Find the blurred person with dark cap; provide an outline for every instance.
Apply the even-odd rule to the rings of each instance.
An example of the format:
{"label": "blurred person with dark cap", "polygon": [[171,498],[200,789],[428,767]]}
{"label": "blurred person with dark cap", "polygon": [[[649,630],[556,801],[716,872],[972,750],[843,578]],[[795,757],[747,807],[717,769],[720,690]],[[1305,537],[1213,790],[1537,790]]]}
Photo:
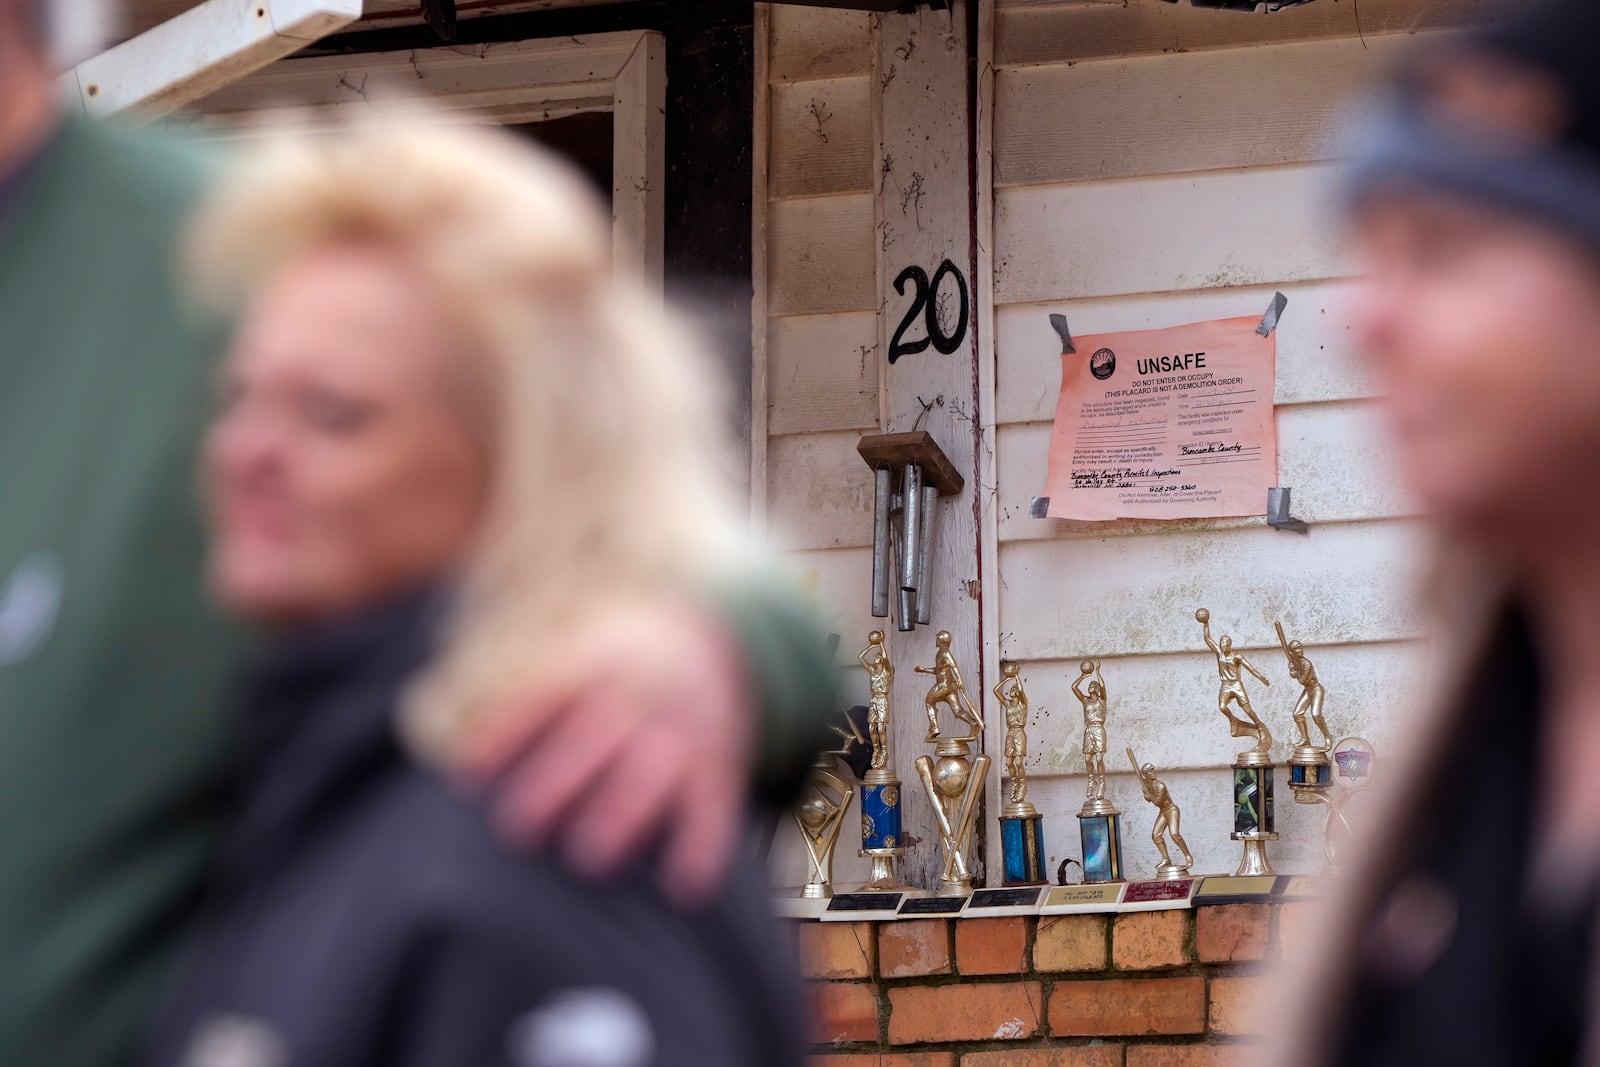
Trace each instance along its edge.
{"label": "blurred person with dark cap", "polygon": [[1439,535],[1438,572],[1430,584],[1440,623],[1433,631],[1440,702],[1429,712],[1391,708],[1413,731],[1408,750],[1382,766],[1386,795],[1362,816],[1366,840],[1331,908],[1323,939],[1301,959],[1298,1012],[1278,1016],[1263,1063],[1376,1067],[1418,1064],[1489,1065],[1600,1064],[1600,628],[1600,292],[1600,5],[1592,0],[1533,0],[1508,6],[1488,25],[1432,43],[1412,57],[1393,86],[1353,168],[1354,237],[1367,269],[1354,307],[1360,344],[1377,375],[1398,468]]}
{"label": "blurred person with dark cap", "polygon": [[[0,1063],[22,1067],[94,1067],[127,1062],[194,912],[213,847],[231,812],[239,746],[223,693],[242,640],[207,607],[192,470],[223,338],[194,328],[178,310],[173,245],[206,180],[198,160],[154,137],[65,117],[56,99],[47,10],[34,0],[0,0],[0,466],[0,809],[6,832],[0,863]],[[543,678],[459,740],[449,771],[480,787],[495,782],[493,817],[504,836],[553,846],[597,876],[648,853],[656,875],[685,907],[712,898],[727,876],[750,805],[783,803],[798,786],[835,705],[827,657],[814,630],[774,593],[749,586],[701,603],[636,604],[603,641],[591,630],[575,637],[564,676]],[[678,722],[681,742],[641,751],[656,733],[634,728],[646,718]],[[618,724],[605,732],[587,726],[604,715]]]}

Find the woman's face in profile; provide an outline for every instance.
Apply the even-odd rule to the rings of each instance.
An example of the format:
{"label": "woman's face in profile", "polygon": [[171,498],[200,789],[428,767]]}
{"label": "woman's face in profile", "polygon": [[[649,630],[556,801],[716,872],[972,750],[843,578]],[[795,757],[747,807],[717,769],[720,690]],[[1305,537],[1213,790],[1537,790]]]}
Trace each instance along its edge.
{"label": "woman's face in profile", "polygon": [[1457,528],[1502,535],[1536,529],[1592,478],[1600,457],[1600,273],[1589,251],[1550,228],[1442,195],[1396,194],[1370,202],[1359,219],[1358,244],[1366,270],[1355,297],[1356,340],[1376,376],[1401,473],[1425,510]]}
{"label": "woman's face in profile", "polygon": [[210,580],[213,593],[226,608],[245,619],[276,625],[303,625],[359,611],[446,573],[462,558],[483,507],[488,461],[475,421],[472,375],[450,359],[464,350],[435,294],[398,253],[383,248],[352,243],[316,248],[284,264],[251,303],[221,372],[219,410],[206,440],[203,470],[211,527]]}

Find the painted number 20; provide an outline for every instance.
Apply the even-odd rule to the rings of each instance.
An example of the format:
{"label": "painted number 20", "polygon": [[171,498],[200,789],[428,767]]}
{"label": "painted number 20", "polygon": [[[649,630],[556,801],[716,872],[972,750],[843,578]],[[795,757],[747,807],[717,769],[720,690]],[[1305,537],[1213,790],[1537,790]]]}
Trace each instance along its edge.
{"label": "painted number 20", "polygon": [[[962,272],[947,258],[930,278],[925,270],[917,266],[907,266],[894,281],[896,292],[904,296],[907,281],[915,283],[911,305],[892,337],[887,360],[893,365],[901,355],[923,353],[931,344],[939,353],[947,355],[954,353],[963,341],[968,328],[970,308],[968,287]],[[941,287],[947,275],[953,276],[957,287],[958,313],[954,331],[947,335],[940,320],[938,304]],[[913,341],[906,341],[903,336],[915,323],[920,313],[924,318],[926,337]]]}

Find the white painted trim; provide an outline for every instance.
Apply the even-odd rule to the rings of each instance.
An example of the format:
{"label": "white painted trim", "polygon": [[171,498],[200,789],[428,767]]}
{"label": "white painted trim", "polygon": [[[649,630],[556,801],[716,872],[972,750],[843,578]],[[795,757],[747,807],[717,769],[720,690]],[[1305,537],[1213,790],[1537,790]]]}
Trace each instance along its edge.
{"label": "white painted trim", "polygon": [[289,54],[361,17],[362,0],[207,0],[61,74],[57,85],[87,116],[99,118],[134,111],[151,118],[167,114]]}
{"label": "white painted trim", "polygon": [[629,31],[576,37],[285,60],[210,95],[195,109],[222,126],[257,120],[287,106],[300,109],[299,121],[319,123],[352,110],[402,110],[421,98],[436,112],[463,114],[498,123],[541,121],[583,112],[611,111],[614,119],[613,198],[616,261],[636,271],[659,292],[663,277],[666,75],[665,42],[661,34],[648,31]]}
{"label": "white painted trim", "polygon": [[754,4],[754,89],[752,142],[752,302],[751,307],[752,351],[750,394],[750,504],[752,525],[757,536],[765,536],[768,488],[768,433],[770,428],[768,286],[768,241],[767,216],[771,134],[771,92],[769,84],[771,56],[771,13],[768,3]]}

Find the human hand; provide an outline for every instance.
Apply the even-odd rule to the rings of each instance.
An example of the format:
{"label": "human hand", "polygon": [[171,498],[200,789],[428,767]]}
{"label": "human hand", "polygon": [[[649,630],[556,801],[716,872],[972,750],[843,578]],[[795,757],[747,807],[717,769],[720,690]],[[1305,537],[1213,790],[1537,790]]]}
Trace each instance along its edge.
{"label": "human hand", "polygon": [[739,650],[714,617],[685,601],[611,605],[599,611],[545,660],[563,665],[558,677],[538,679],[512,697],[465,739],[457,771],[471,786],[494,789],[493,816],[501,835],[517,847],[555,847],[580,876],[605,879],[659,844],[658,884],[680,908],[703,904],[721,884],[738,847],[755,759],[757,719]]}

